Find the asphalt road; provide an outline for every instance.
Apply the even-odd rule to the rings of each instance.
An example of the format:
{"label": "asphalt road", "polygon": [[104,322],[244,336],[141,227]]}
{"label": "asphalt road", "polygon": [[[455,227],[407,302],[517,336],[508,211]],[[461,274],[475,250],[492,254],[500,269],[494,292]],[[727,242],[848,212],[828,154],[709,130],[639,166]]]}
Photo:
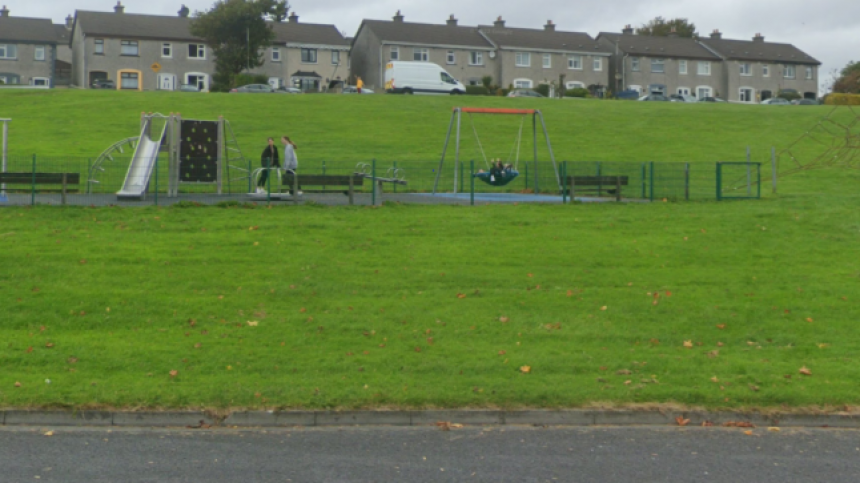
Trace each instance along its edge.
{"label": "asphalt road", "polygon": [[339,428],[242,431],[226,429],[204,430],[115,430],[80,428],[0,428],[0,482],[244,482],[477,482],[860,482],[860,430],[812,429],[771,431],[757,427],[749,436],[740,428],[537,428],[509,427],[467,428],[442,431],[434,427],[410,428]]}

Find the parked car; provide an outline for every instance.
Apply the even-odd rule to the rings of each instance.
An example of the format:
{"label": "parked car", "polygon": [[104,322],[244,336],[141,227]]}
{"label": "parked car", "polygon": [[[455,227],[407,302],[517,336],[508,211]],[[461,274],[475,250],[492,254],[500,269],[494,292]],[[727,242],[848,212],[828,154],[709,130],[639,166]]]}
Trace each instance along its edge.
{"label": "parked car", "polygon": [[708,102],[721,103],[725,103],[726,101],[720,98],[716,97],[703,97],[697,102]]}
{"label": "parked car", "polygon": [[293,87],[281,86],[275,90],[276,93],[293,94],[301,94],[303,93],[300,89]]}
{"label": "parked car", "polygon": [[274,89],[270,85],[266,84],[248,84],[250,85],[241,86],[230,90],[231,93],[273,93]]}
{"label": "parked car", "polygon": [[200,92],[200,89],[198,85],[192,84],[181,84],[178,90],[181,92]]}
{"label": "parked car", "polygon": [[667,102],[671,100],[667,97],[663,95],[659,94],[651,94],[640,97],[638,100],[641,101],[658,101]]}
{"label": "parked car", "polygon": [[386,65],[385,78],[385,92],[392,93],[413,94],[417,93],[436,94],[465,94],[466,90],[465,86],[437,64],[426,62],[392,61]]}
{"label": "parked car", "polygon": [[[344,94],[356,94],[358,93],[357,88],[356,86],[344,86],[342,90],[343,95]],[[370,89],[366,88],[362,88],[362,94],[374,94],[374,91]]]}
{"label": "parked car", "polygon": [[791,102],[783,98],[779,97],[774,97],[761,102],[762,105],[789,105],[792,103]]}
{"label": "parked car", "polygon": [[521,97],[540,98],[545,96],[531,89],[520,88],[522,89],[516,89],[511,91],[506,97]]}
{"label": "parked car", "polygon": [[804,99],[806,98],[802,99],[798,99],[791,101],[792,106],[793,105],[819,105],[819,104],[816,100],[808,99]]}
{"label": "parked car", "polygon": [[691,95],[681,94],[674,94],[669,96],[670,100],[673,102],[686,102],[691,103],[698,102],[697,98]]}
{"label": "parked car", "polygon": [[637,100],[640,96],[640,91],[633,89],[626,90],[620,91],[614,96],[620,100]]}
{"label": "parked car", "polygon": [[116,89],[115,81],[107,79],[98,79],[93,82],[92,87],[98,89]]}

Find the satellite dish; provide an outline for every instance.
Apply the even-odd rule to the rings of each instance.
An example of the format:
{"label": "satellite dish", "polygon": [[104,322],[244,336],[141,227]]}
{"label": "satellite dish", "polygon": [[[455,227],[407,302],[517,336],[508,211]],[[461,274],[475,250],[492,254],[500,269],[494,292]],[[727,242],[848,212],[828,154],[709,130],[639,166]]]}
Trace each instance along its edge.
{"label": "satellite dish", "polygon": [[490,59],[494,59],[496,56],[496,52],[494,51],[490,51],[489,53],[489,57]]}

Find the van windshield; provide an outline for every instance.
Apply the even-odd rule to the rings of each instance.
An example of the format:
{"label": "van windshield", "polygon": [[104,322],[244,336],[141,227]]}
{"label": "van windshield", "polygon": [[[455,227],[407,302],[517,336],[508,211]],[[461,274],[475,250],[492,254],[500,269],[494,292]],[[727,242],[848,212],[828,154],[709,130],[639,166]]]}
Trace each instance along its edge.
{"label": "van windshield", "polygon": [[447,83],[452,84],[456,84],[457,82],[455,79],[448,74],[444,72],[440,72],[441,78],[441,80]]}

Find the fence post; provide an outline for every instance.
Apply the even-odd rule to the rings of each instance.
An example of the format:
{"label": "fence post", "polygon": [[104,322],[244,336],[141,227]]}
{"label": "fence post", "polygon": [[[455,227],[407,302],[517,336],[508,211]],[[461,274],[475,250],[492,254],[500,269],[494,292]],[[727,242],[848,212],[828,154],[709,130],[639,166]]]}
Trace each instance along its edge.
{"label": "fence post", "polygon": [[268,162],[269,167],[265,167],[267,175],[266,183],[267,185],[266,189],[267,199],[267,205],[271,205],[271,166],[273,166],[273,159],[269,157],[269,164]]}
{"label": "fence post", "polygon": [[36,180],[36,154],[34,154],[32,161],[32,171],[31,194],[31,205],[35,205]]}
{"label": "fence post", "polygon": [[644,199],[646,198],[646,163],[643,162],[641,165],[641,181],[642,193],[641,198]]}
{"label": "fence post", "polygon": [[649,198],[652,203],[654,200],[654,162],[652,162],[654,161],[650,162],[650,194]]}
{"label": "fence post", "polygon": [[717,201],[721,201],[722,197],[721,196],[721,165],[718,161],[718,163],[716,163],[716,197]]}
{"label": "fence post", "polygon": [[251,161],[249,157],[248,162],[248,193],[252,193],[252,181],[253,183],[252,176],[252,172]]}
{"label": "fence post", "polygon": [[567,185],[566,181],[567,177],[567,161],[563,161],[562,164],[562,203],[565,204],[567,203]]}
{"label": "fence post", "polygon": [[777,194],[777,173],[776,156],[775,147],[772,147],[771,151],[772,183],[772,190],[773,194]]}
{"label": "fence post", "polygon": [[155,173],[155,181],[154,202],[155,206],[158,206],[158,195],[159,185],[158,174],[159,160],[158,156],[156,156],[155,161],[155,165],[154,169]]}
{"label": "fence post", "polygon": [[529,176],[528,169],[528,163],[526,163],[524,164],[525,168],[524,173],[525,177],[524,178],[525,180],[524,191],[528,189],[529,185],[528,176]]}
{"label": "fence post", "polygon": [[[474,178],[475,180],[474,173],[474,158],[470,162],[470,175],[471,173],[470,180],[470,206],[474,206],[475,183]],[[462,181],[462,175],[461,178]]]}
{"label": "fence post", "polygon": [[757,199],[761,199],[761,163],[757,163]]}
{"label": "fence post", "polygon": [[[322,173],[324,177],[326,174],[326,163],[324,159],[322,162]],[[323,190],[327,189],[326,188],[325,184],[324,186],[323,184]],[[295,173],[294,176],[298,174],[296,173]],[[351,177],[351,174],[350,175]]]}
{"label": "fence post", "polygon": [[459,169],[460,167],[459,180],[459,192],[461,192],[462,194],[463,188],[463,181],[464,167],[464,163],[460,163]]}
{"label": "fence post", "polygon": [[377,191],[376,174],[376,162],[375,157],[372,161],[372,171],[371,175],[372,175],[371,181],[372,187],[372,206],[376,206]]}
{"label": "fence post", "polygon": [[689,163],[685,163],[685,200],[689,202],[690,194],[689,186],[690,182],[690,165]]}
{"label": "fence post", "polygon": [[751,198],[751,151],[748,145],[746,152],[747,168],[747,196]]}
{"label": "fence post", "polygon": [[597,163],[596,161],[596,171],[598,182],[598,197],[602,197],[602,181],[601,177],[602,173],[602,163],[598,161]]}
{"label": "fence post", "polygon": [[[395,179],[397,178],[397,162],[393,161],[393,168],[392,174]],[[393,182],[393,192],[396,193],[397,191],[397,184],[399,184],[395,182],[394,184]]]}

